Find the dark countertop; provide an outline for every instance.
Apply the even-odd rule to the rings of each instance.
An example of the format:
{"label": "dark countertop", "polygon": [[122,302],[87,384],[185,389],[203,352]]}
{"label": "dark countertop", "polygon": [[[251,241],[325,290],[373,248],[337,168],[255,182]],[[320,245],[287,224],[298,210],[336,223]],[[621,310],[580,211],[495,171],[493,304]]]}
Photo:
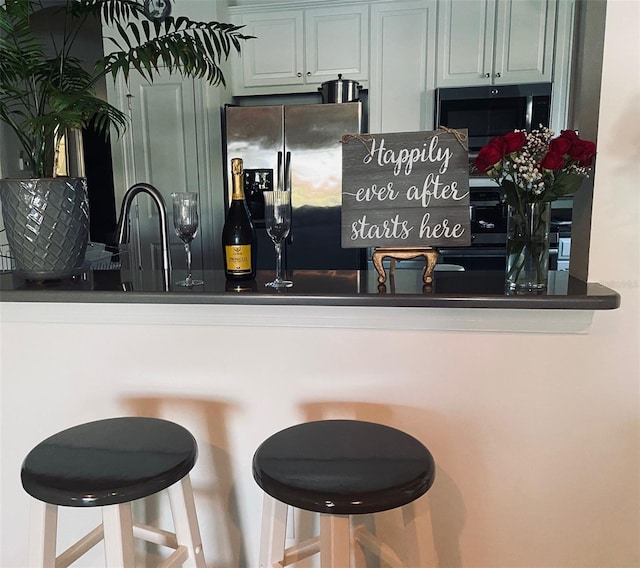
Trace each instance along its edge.
{"label": "dark countertop", "polygon": [[[171,284],[169,291],[164,291],[161,271],[130,274],[116,270],[90,270],[83,275],[72,279],[39,283],[26,281],[12,273],[0,273],[0,297],[3,302],[42,302],[97,303],[261,305],[403,307],[605,310],[619,308],[620,298],[618,293],[598,283],[587,283],[570,276],[567,272],[550,272],[548,290],[542,294],[506,295],[504,288],[504,273],[500,271],[435,272],[433,285],[427,287],[422,285],[422,270],[398,269],[383,287],[378,285],[376,271],[296,271],[289,275],[294,282],[294,287],[281,291],[265,288],[264,283],[273,278],[273,272],[259,272],[255,281],[228,286],[222,271],[195,272],[193,277],[202,277],[206,284],[189,289]],[[184,277],[182,271],[172,275],[171,282]]]}

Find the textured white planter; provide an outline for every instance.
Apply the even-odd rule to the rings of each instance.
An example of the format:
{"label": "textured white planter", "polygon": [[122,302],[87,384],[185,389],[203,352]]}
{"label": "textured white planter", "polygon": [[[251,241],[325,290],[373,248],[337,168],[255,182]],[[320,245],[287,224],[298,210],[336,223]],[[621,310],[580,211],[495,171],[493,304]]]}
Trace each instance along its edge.
{"label": "textured white planter", "polygon": [[16,273],[29,280],[41,280],[65,278],[82,272],[89,233],[89,210],[86,178],[57,177],[36,179],[0,179],[0,197],[2,201],[2,213],[8,244],[16,265]]}

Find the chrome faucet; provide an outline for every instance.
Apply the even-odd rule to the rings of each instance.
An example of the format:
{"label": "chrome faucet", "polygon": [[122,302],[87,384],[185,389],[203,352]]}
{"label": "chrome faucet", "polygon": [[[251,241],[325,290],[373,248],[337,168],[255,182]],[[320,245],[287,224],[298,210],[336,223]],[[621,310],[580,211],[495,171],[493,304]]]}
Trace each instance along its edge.
{"label": "chrome faucet", "polygon": [[120,217],[117,229],[117,239],[118,245],[126,244],[129,240],[129,229],[130,211],[134,198],[141,193],[145,193],[149,195],[154,202],[157,208],[159,216],[159,225],[161,240],[163,279],[164,289],[169,291],[169,275],[171,267],[169,251],[169,243],[167,219],[167,212],[164,200],[161,194],[154,186],[144,183],[137,183],[129,188],[124,197],[122,203]]}

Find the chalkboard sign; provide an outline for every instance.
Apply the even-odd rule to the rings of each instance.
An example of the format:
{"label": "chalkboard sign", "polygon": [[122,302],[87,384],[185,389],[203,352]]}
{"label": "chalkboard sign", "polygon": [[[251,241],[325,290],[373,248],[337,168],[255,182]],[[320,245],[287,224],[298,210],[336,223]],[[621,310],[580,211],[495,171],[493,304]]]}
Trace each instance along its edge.
{"label": "chalkboard sign", "polygon": [[466,130],[379,134],[347,135],[342,139],[342,247],[391,247],[466,246],[471,244],[469,205],[468,151],[466,145],[467,134]]}

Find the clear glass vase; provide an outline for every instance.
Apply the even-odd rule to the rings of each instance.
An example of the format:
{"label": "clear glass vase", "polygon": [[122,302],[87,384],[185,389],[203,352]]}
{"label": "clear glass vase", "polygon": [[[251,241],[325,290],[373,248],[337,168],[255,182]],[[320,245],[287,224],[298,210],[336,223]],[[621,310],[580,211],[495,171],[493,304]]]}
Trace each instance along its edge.
{"label": "clear glass vase", "polygon": [[507,291],[516,292],[546,291],[548,277],[549,257],[549,237],[551,202],[538,202],[536,203],[525,203],[518,207],[509,205],[508,209],[506,285]]}

